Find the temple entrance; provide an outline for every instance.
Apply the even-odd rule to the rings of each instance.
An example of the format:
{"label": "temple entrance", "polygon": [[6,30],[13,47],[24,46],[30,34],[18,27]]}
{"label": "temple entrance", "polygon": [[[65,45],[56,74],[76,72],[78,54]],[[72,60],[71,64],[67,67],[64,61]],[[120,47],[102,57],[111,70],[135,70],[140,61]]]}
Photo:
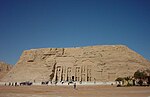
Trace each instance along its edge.
{"label": "temple entrance", "polygon": [[72,81],[74,81],[74,76],[72,76]]}

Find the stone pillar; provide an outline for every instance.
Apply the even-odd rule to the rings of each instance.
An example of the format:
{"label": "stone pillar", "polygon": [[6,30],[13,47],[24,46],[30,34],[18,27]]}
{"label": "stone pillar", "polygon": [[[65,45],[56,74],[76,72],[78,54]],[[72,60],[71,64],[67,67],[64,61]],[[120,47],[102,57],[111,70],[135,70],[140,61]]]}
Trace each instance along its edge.
{"label": "stone pillar", "polygon": [[72,77],[71,79],[72,75],[72,68],[71,67],[67,67],[67,73],[68,81],[71,81]]}
{"label": "stone pillar", "polygon": [[64,65],[62,68],[62,81],[66,81],[66,77],[65,79],[66,75],[66,67]]}
{"label": "stone pillar", "polygon": [[52,81],[56,81],[56,78],[57,74],[56,76],[57,69],[58,68],[55,69],[54,78],[53,77]]}
{"label": "stone pillar", "polygon": [[87,65],[85,65],[85,80],[87,83]]}
{"label": "stone pillar", "polygon": [[81,74],[82,76],[81,71],[82,69],[80,65],[80,69],[79,74],[80,72],[79,77],[79,81],[81,81]]}
{"label": "stone pillar", "polygon": [[87,76],[86,78],[87,74],[87,70],[85,65],[83,65],[81,69],[81,80],[83,81],[87,81]]}
{"label": "stone pillar", "polygon": [[65,81],[67,81],[67,74],[68,76],[67,71],[68,67],[66,65],[65,67]]}
{"label": "stone pillar", "polygon": [[91,75],[92,71],[92,69],[91,65],[88,65],[87,68],[87,81],[91,81],[92,77]]}
{"label": "stone pillar", "polygon": [[63,69],[61,65],[60,67],[59,70],[60,68],[59,75],[59,83],[61,81],[62,77],[62,71]]}
{"label": "stone pillar", "polygon": [[[73,66],[71,72],[72,70],[71,75],[72,82],[73,81],[75,81],[75,70],[75,66]],[[73,76],[74,78],[72,78]]]}
{"label": "stone pillar", "polygon": [[91,81],[95,82],[94,81],[96,80],[94,74],[95,74],[93,66],[91,68]]}
{"label": "stone pillar", "polygon": [[76,81],[80,81],[81,79],[81,67],[77,66],[79,67],[75,67],[75,79]]}

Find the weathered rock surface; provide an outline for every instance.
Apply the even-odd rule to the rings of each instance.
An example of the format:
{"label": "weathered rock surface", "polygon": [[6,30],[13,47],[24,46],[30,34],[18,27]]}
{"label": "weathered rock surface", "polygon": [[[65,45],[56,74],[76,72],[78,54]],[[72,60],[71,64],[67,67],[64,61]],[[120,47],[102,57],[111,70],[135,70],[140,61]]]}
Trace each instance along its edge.
{"label": "weathered rock surface", "polygon": [[12,69],[12,65],[7,64],[3,62],[0,62],[0,80]]}
{"label": "weathered rock surface", "polygon": [[139,69],[142,68],[149,68],[150,66],[150,62],[147,60],[143,58],[143,57],[127,47],[123,45],[105,45],[103,46],[90,46],[86,47],[70,48],[49,48],[33,49],[24,51],[21,56],[19,60],[16,64],[14,68],[1,80],[4,81],[19,81],[34,81],[38,82],[51,80],[52,81],[72,81],[70,80],[79,81],[113,81],[118,77],[133,76],[134,72]]}

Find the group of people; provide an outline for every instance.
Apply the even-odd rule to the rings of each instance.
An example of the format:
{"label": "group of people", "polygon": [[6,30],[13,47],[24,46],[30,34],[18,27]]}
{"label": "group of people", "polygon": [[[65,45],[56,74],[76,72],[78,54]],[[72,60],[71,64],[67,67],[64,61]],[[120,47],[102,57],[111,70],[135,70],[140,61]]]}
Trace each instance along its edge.
{"label": "group of people", "polygon": [[[8,85],[9,86],[20,86],[16,83],[18,82],[11,82],[13,83],[9,82]],[[73,86],[74,89],[78,88],[77,87],[76,83],[74,83]],[[7,83],[5,83],[5,86],[7,86]],[[63,83],[62,82],[62,84],[63,84]],[[21,84],[20,83],[20,85],[21,85]]]}
{"label": "group of people", "polygon": [[13,82],[5,83],[5,86],[20,86],[24,85],[29,86],[33,84],[32,82],[27,81],[25,82],[19,82],[21,83]]}
{"label": "group of people", "polygon": [[[9,86],[17,86],[17,82],[13,82],[15,83],[11,82],[13,83],[9,82],[8,85]],[[5,85],[6,86],[7,86],[6,82]]]}

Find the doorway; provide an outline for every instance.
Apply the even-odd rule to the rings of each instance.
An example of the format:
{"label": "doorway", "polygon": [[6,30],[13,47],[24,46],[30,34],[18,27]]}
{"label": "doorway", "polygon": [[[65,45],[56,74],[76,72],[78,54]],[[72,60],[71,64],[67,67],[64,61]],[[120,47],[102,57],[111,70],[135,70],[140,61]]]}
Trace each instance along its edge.
{"label": "doorway", "polygon": [[72,81],[74,81],[74,76],[72,76]]}

